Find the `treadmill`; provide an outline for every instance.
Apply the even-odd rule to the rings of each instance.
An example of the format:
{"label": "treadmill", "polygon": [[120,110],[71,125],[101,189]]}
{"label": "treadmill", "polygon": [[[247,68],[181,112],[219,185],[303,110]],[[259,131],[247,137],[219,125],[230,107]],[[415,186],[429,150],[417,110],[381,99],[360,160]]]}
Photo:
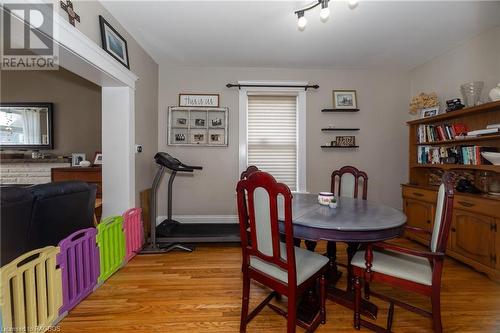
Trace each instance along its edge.
{"label": "treadmill", "polygon": [[[239,224],[219,223],[182,223],[177,221],[172,218],[172,204],[173,182],[178,172],[192,173],[196,170],[202,170],[202,166],[190,166],[181,162],[167,153],[163,152],[158,152],[154,157],[155,162],[159,167],[153,181],[151,199],[151,232],[150,243],[140,252],[145,254],[150,253],[161,253],[170,251],[174,249],[179,249],[187,251],[193,251],[192,243],[227,242],[240,242],[240,237]],[[168,186],[167,218],[156,226],[157,214],[157,200],[158,188],[167,169],[171,171]]]}

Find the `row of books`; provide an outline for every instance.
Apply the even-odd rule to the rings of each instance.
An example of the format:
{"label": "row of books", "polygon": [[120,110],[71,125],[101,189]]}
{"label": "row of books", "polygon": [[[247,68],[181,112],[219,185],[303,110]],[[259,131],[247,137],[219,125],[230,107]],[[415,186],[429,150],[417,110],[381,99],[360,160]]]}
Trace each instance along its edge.
{"label": "row of books", "polygon": [[481,156],[481,152],[492,151],[496,151],[496,147],[474,146],[462,146],[446,147],[424,146],[418,146],[417,155],[418,164],[453,164],[474,165],[491,164]]}
{"label": "row of books", "polygon": [[417,129],[417,139],[418,143],[426,143],[453,140],[458,136],[462,136],[467,134],[467,128],[465,124],[461,123],[454,124],[428,125],[420,125]]}

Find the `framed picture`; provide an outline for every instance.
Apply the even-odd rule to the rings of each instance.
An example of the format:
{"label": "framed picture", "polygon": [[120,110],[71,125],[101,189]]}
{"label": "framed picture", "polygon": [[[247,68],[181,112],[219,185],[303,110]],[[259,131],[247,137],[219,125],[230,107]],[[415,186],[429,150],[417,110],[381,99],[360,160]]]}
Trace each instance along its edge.
{"label": "framed picture", "polygon": [[114,58],[124,65],[126,68],[130,69],[129,62],[129,57],[127,43],[125,39],[101,16],[99,16],[101,34],[102,48]]}
{"label": "framed picture", "polygon": [[426,108],[422,109],[420,113],[420,117],[423,118],[431,117],[439,114],[439,106],[435,106],[435,107]]}
{"label": "framed picture", "polygon": [[72,166],[75,167],[80,166],[80,162],[85,161],[86,159],[86,154],[84,153],[73,153],[72,156]]}
{"label": "framed picture", "polygon": [[168,108],[168,130],[167,135],[168,145],[197,146],[228,147],[228,108],[205,108],[195,107],[197,108],[172,106]]}
{"label": "framed picture", "polygon": [[344,147],[355,146],[355,136],[337,136],[335,142],[336,144],[334,145]]}
{"label": "framed picture", "polygon": [[205,130],[191,130],[190,135],[190,143],[195,144],[203,144],[207,143],[207,131]]}
{"label": "framed picture", "polygon": [[333,90],[333,105],[334,109],[358,109],[357,104],[356,91],[354,90]]}
{"label": "framed picture", "polygon": [[209,144],[220,145],[224,145],[225,143],[225,131],[222,129],[210,129],[208,135]]}
{"label": "framed picture", "polygon": [[190,112],[190,127],[193,128],[206,128],[207,126],[207,112],[205,111],[194,111],[194,110]]}
{"label": "framed picture", "polygon": [[182,94],[182,92],[179,96],[179,106],[194,107],[219,107],[219,103],[220,95],[218,94]]}
{"label": "framed picture", "polygon": [[94,156],[94,160],[93,164],[96,165],[102,165],[103,163],[102,157],[102,153],[100,152],[96,152]]}

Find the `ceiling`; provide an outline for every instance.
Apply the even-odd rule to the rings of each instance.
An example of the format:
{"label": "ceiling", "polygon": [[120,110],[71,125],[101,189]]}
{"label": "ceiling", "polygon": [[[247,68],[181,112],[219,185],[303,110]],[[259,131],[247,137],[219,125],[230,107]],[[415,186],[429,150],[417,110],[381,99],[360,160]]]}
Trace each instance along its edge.
{"label": "ceiling", "polygon": [[345,1],[330,0],[331,16],[325,24],[320,21],[318,8],[306,13],[308,24],[304,32],[297,29],[297,19],[293,12],[311,2],[295,1],[117,1],[102,0],[103,4],[122,24],[159,64],[168,63],[199,66],[313,68],[388,68],[411,69],[454,47],[480,33],[500,24],[500,1],[361,1],[357,8],[350,10]]}

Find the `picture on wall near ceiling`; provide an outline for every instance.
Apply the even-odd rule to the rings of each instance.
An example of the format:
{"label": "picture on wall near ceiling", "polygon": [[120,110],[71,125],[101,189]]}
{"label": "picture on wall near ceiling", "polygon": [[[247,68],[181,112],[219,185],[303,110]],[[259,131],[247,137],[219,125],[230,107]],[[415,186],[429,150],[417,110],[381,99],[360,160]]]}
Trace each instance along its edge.
{"label": "picture on wall near ceiling", "polygon": [[228,131],[227,127],[228,121],[228,108],[210,108],[172,107],[168,107],[168,145],[197,146],[213,146],[226,147],[228,144]]}
{"label": "picture on wall near ceiling", "polygon": [[126,68],[130,69],[129,63],[129,59],[127,43],[125,39],[101,16],[99,16],[101,34],[102,48],[114,58],[124,65]]}
{"label": "picture on wall near ceiling", "polygon": [[358,109],[357,105],[356,92],[355,90],[333,90],[333,99],[334,109]]}

